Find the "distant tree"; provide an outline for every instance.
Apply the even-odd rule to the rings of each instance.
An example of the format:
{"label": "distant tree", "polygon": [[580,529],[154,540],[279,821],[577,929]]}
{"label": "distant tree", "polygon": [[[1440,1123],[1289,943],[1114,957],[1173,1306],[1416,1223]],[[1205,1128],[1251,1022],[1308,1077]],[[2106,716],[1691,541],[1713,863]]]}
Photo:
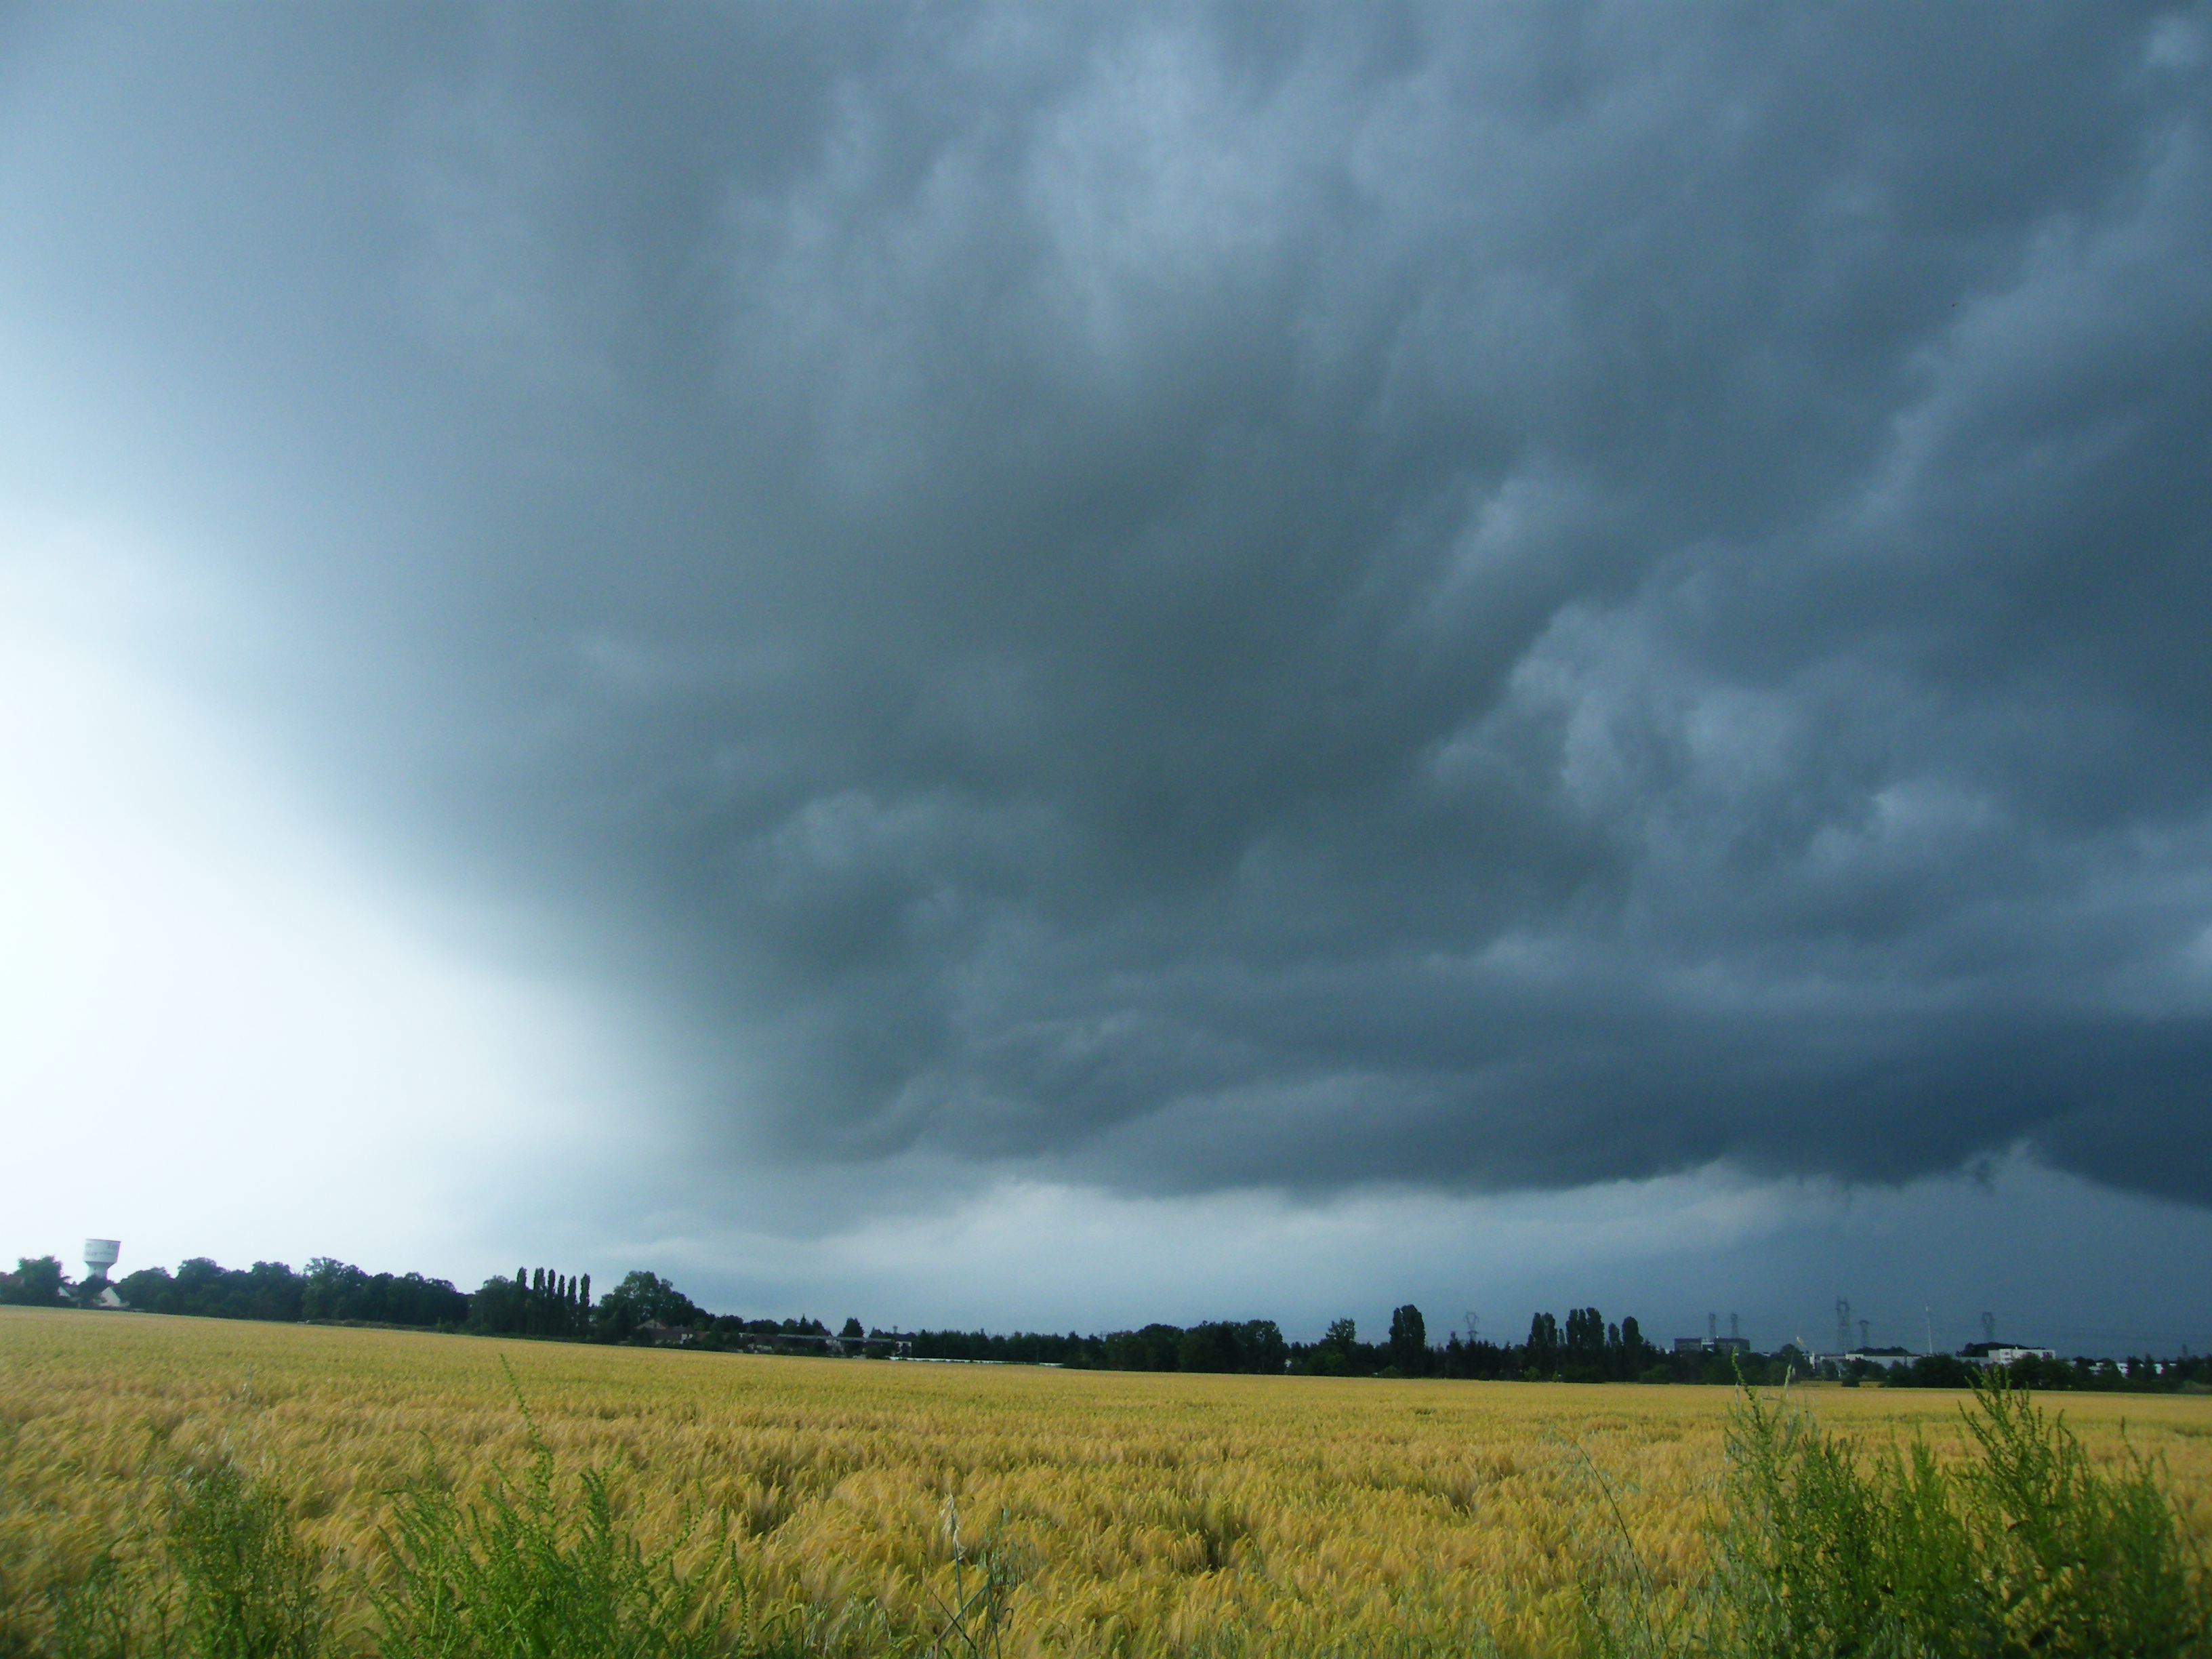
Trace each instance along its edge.
{"label": "distant tree", "polygon": [[469,1297],[468,1329],[482,1333],[497,1333],[513,1330],[514,1288],[514,1281],[495,1273]]}
{"label": "distant tree", "polygon": [[367,1274],[362,1268],[326,1257],[314,1258],[301,1279],[300,1318],[406,1326],[459,1328],[471,1318],[470,1299],[447,1280],[428,1279],[418,1273]]}
{"label": "distant tree", "polygon": [[1389,1342],[1390,1362],[1403,1376],[1425,1375],[1427,1368],[1427,1350],[1424,1317],[1417,1307],[1408,1304],[1393,1310]]}
{"label": "distant tree", "polygon": [[284,1322],[297,1322],[301,1318],[305,1281],[284,1262],[256,1261],[246,1275],[244,1305],[232,1316]]}
{"label": "distant tree", "polygon": [[1178,1346],[1178,1370],[1195,1373],[1228,1373],[1243,1370],[1241,1347],[1236,1327],[1220,1322],[1205,1322],[1185,1330]]}
{"label": "distant tree", "polygon": [[1529,1336],[1525,1349],[1525,1362],[1528,1371],[1535,1376],[1547,1378],[1556,1375],[1559,1370],[1561,1346],[1557,1322],[1553,1315],[1540,1311],[1533,1316]]}
{"label": "distant tree", "polygon": [[[519,1269],[511,1279],[495,1275],[465,1299],[465,1312],[451,1316],[456,1324],[465,1319],[468,1328],[482,1333],[538,1336],[557,1340],[584,1340],[589,1334],[588,1277],[566,1276],[553,1269]],[[419,1297],[437,1298],[444,1281],[423,1281],[423,1289],[411,1293]],[[422,1320],[404,1320],[398,1322],[434,1322]]]}
{"label": "distant tree", "polygon": [[1608,1373],[1607,1332],[1601,1313],[1595,1307],[1571,1310],[1566,1322],[1565,1335],[1559,1361],[1562,1376],[1575,1381],[1601,1381]]}
{"label": "distant tree", "polygon": [[1886,1387],[1899,1388],[1966,1389],[1972,1386],[1975,1374],[1973,1366],[1948,1352],[1921,1355],[1907,1364],[1893,1370],[1886,1379]]}
{"label": "distant tree", "polygon": [[167,1314],[177,1311],[175,1283],[168,1269],[158,1266],[136,1270],[117,1283],[118,1296],[131,1310]]}
{"label": "distant tree", "polygon": [[1633,1316],[1624,1316],[1620,1325],[1622,1355],[1620,1376],[1626,1378],[1640,1377],[1654,1365],[1659,1363],[1662,1357],[1656,1346],[1643,1337],[1638,1322]]}
{"label": "distant tree", "polygon": [[2008,1369],[2010,1384],[2014,1387],[2043,1389],[2068,1389],[2075,1387],[2081,1376],[2080,1362],[2071,1364],[2062,1359],[2030,1357],[2014,1362]]}
{"label": "distant tree", "polygon": [[34,1258],[19,1258],[16,1268],[12,1273],[0,1273],[0,1303],[28,1306],[59,1306],[66,1304],[71,1283],[58,1257],[46,1255]]}
{"label": "distant tree", "polygon": [[302,1317],[313,1320],[337,1320],[368,1317],[360,1310],[368,1279],[360,1268],[329,1257],[315,1257],[309,1261],[302,1296]]}
{"label": "distant tree", "polygon": [[1270,1319],[1245,1322],[1243,1328],[1246,1370],[1261,1374],[1279,1375],[1285,1370],[1290,1350],[1277,1323]]}
{"label": "distant tree", "polygon": [[1137,1330],[1109,1333],[1103,1340],[1103,1368],[1121,1370],[1170,1371],[1180,1369],[1182,1344],[1185,1334],[1182,1328],[1156,1322]]}
{"label": "distant tree", "polygon": [[[592,1334],[603,1340],[624,1341],[647,1324],[685,1328],[706,1321],[704,1313],[668,1280],[648,1272],[633,1271],[599,1300]],[[826,1334],[817,1322],[809,1321],[817,1333]]]}
{"label": "distant tree", "polygon": [[849,1316],[845,1322],[839,1334],[842,1340],[865,1340],[866,1333],[857,1316]]}
{"label": "distant tree", "polygon": [[1349,1316],[1330,1322],[1321,1341],[1309,1353],[1304,1369],[1320,1375],[1349,1375],[1373,1370],[1358,1339],[1356,1322]]}
{"label": "distant tree", "polygon": [[162,1310],[200,1316],[295,1322],[301,1318],[307,1281],[283,1262],[257,1261],[249,1270],[227,1270],[212,1259],[191,1258],[180,1264]]}

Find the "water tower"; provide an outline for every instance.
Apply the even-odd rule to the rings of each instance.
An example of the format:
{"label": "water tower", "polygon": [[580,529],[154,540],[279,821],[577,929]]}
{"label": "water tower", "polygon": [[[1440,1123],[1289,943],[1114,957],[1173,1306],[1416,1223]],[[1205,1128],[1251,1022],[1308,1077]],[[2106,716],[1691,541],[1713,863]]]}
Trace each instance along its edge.
{"label": "water tower", "polygon": [[[83,1245],[83,1259],[88,1278],[106,1280],[119,1255],[119,1240],[88,1237]],[[121,1305],[111,1285],[104,1289],[97,1299],[100,1305],[113,1307]]]}

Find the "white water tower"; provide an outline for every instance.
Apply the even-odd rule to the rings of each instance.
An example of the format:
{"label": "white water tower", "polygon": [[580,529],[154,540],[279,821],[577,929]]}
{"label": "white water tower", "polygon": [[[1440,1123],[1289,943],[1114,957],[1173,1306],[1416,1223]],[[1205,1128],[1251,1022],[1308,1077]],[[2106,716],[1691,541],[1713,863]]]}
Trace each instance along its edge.
{"label": "white water tower", "polygon": [[[119,1255],[119,1240],[88,1237],[83,1245],[83,1258],[88,1278],[106,1279]],[[100,1305],[109,1306],[121,1305],[111,1286],[105,1289],[98,1300]]]}

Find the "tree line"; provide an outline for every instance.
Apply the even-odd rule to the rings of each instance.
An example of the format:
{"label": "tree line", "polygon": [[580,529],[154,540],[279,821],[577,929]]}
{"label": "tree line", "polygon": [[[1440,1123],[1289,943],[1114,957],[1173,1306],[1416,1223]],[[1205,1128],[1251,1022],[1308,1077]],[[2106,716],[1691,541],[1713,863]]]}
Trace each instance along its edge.
{"label": "tree line", "polygon": [[1056,1364],[1068,1369],[1277,1374],[1284,1370],[1291,1352],[1274,1321],[1209,1321],[1188,1328],[1162,1323],[1095,1335],[1018,1332],[1009,1334],[952,1330],[873,1334],[881,1340],[898,1343],[912,1358],[975,1362]]}
{"label": "tree line", "polygon": [[[1779,1384],[1787,1376],[1818,1376],[1857,1386],[1966,1388],[1977,1369],[1954,1355],[1930,1354],[1890,1370],[1871,1361],[1818,1361],[1789,1345],[1774,1353],[1662,1349],[1645,1338],[1633,1316],[1609,1322],[1595,1306],[1534,1314],[1524,1340],[1494,1342],[1456,1329],[1433,1345],[1419,1307],[1400,1305],[1380,1340],[1362,1340],[1353,1318],[1335,1319],[1317,1342],[1287,1341],[1273,1320],[1206,1321],[1188,1327],[1161,1323],[1102,1334],[872,1329],[849,1316],[836,1332],[812,1316],[770,1319],[709,1314],[662,1276],[635,1270],[595,1300],[590,1276],[539,1267],[489,1278],[473,1293],[416,1273],[373,1274],[331,1257],[314,1257],[302,1273],[279,1261],[228,1270],[205,1257],[135,1271],[111,1286],[128,1308],[153,1312],[252,1320],[360,1323],[551,1340],[676,1346],[704,1350],[828,1353],[1132,1371],[1547,1381]],[[2212,1389],[2212,1358],[2154,1359],[2020,1359],[2008,1369],[2016,1385],[2041,1389],[2164,1391]],[[52,1306],[89,1304],[111,1285],[100,1278],[74,1285],[56,1257],[20,1258],[15,1273],[0,1273],[0,1303]]]}
{"label": "tree line", "polygon": [[[127,1309],[154,1313],[283,1322],[340,1322],[571,1341],[681,1343],[696,1346],[736,1346],[762,1340],[816,1341],[829,1336],[828,1328],[814,1319],[750,1320],[708,1315],[666,1279],[647,1272],[631,1272],[616,1287],[594,1299],[589,1273],[568,1274],[550,1268],[518,1268],[513,1279],[495,1274],[471,1293],[417,1273],[374,1274],[331,1257],[314,1257],[302,1273],[284,1262],[257,1261],[248,1269],[229,1269],[206,1257],[188,1259],[175,1270],[148,1267],[112,1281],[98,1276],[73,1282],[58,1257],[19,1258],[14,1273],[0,1272],[0,1304],[64,1307],[95,1305],[111,1288]],[[848,1336],[860,1337],[858,1321],[848,1320]]]}
{"label": "tree line", "polygon": [[98,1277],[73,1285],[53,1257],[20,1260],[15,1274],[0,1274],[0,1301],[51,1305],[90,1303],[111,1287],[129,1309],[160,1313],[289,1322],[322,1321],[459,1328],[468,1320],[470,1298],[447,1281],[415,1273],[373,1274],[331,1257],[315,1257],[302,1273],[281,1262],[258,1261],[249,1269],[228,1269],[207,1257],[188,1259],[173,1273],[161,1266],[139,1269],[112,1283]]}
{"label": "tree line", "polygon": [[[2165,1392],[2212,1392],[2212,1358],[2199,1355],[2161,1359],[2147,1354],[2118,1358],[2023,1357],[2008,1363],[2005,1368],[2011,1387],[2040,1391]],[[1871,1383],[1885,1387],[1961,1389],[1972,1386],[1978,1369],[1956,1355],[1936,1353],[1916,1357],[1910,1363],[1886,1370],[1870,1361],[1822,1362],[1820,1373],[1849,1385]]]}

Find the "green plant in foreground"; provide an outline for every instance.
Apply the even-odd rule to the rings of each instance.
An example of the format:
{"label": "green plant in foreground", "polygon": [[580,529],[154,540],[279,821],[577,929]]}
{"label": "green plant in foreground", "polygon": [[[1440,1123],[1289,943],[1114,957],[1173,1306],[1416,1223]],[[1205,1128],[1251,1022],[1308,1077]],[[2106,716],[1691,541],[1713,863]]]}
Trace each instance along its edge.
{"label": "green plant in foreground", "polygon": [[737,1592],[734,1575],[684,1576],[675,1559],[689,1537],[653,1553],[644,1553],[618,1515],[604,1469],[586,1469],[578,1477],[575,1504],[571,1510],[556,1492],[556,1458],[532,1423],[530,1471],[519,1484],[495,1473],[474,1504],[464,1505],[439,1478],[434,1462],[400,1490],[387,1541],[397,1578],[391,1587],[371,1593],[381,1627],[376,1650],[382,1659],[699,1659],[725,1650],[724,1626]]}
{"label": "green plant in foreground", "polygon": [[2008,1650],[2147,1655],[2196,1652],[2212,1642],[2212,1613],[2203,1563],[2188,1540],[2154,1466],[2131,1449],[2117,1472],[2100,1473],[2063,1423],[2048,1423],[2023,1393],[1996,1387],[1984,1389],[1966,1424],[1983,1455],[1966,1471],[1972,1548],[1985,1567]]}
{"label": "green plant in foreground", "polygon": [[[927,1650],[928,1658],[1001,1659],[1012,1595],[1030,1565],[1022,1553],[1006,1542],[1003,1535],[1004,1515],[1000,1527],[988,1534],[981,1547],[970,1552],[961,1538],[957,1494],[947,1494],[944,1524],[955,1565],[955,1589],[951,1603],[938,1602],[945,1620],[938,1636]],[[972,1559],[977,1570],[974,1589],[969,1587],[969,1563]]]}
{"label": "green plant in foreground", "polygon": [[1791,1659],[1865,1655],[1869,1659],[1978,1659],[2047,1654],[2180,1659],[2212,1650],[2212,1594],[2156,1468],[2132,1452],[2110,1471],[2096,1468],[2066,1425],[2001,1382],[1983,1386],[1964,1416],[1972,1456],[1958,1466],[1941,1465],[1923,1441],[1865,1455],[1853,1441],[1822,1433],[1803,1410],[1741,1394],[1728,1434],[1725,1517],[1716,1540],[1719,1562],[1709,1583],[1688,1599],[1680,1619],[1657,1615],[1617,1571],[1585,1594],[1587,1648],[1601,1656],[1688,1653]]}
{"label": "green plant in foreground", "polygon": [[[114,1547],[100,1552],[81,1578],[48,1589],[50,1624],[43,1651],[56,1659],[319,1659],[328,1645],[329,1613],[320,1589],[319,1561],[295,1535],[283,1500],[275,1487],[227,1460],[176,1476],[159,1515],[159,1548]],[[134,1532],[128,1544],[141,1545],[144,1538]]]}
{"label": "green plant in foreground", "polygon": [[165,1548],[179,1589],[178,1632],[185,1652],[198,1659],[316,1659],[325,1646],[329,1618],[319,1589],[319,1563],[295,1538],[283,1499],[270,1484],[251,1477],[228,1460],[184,1478],[169,1517]]}
{"label": "green plant in foreground", "polygon": [[[50,1651],[59,1659],[154,1659],[170,1651],[169,1598],[149,1586],[111,1551],[101,1551],[81,1580],[47,1595],[53,1613]],[[27,1655],[34,1650],[27,1646],[21,1650]]]}

